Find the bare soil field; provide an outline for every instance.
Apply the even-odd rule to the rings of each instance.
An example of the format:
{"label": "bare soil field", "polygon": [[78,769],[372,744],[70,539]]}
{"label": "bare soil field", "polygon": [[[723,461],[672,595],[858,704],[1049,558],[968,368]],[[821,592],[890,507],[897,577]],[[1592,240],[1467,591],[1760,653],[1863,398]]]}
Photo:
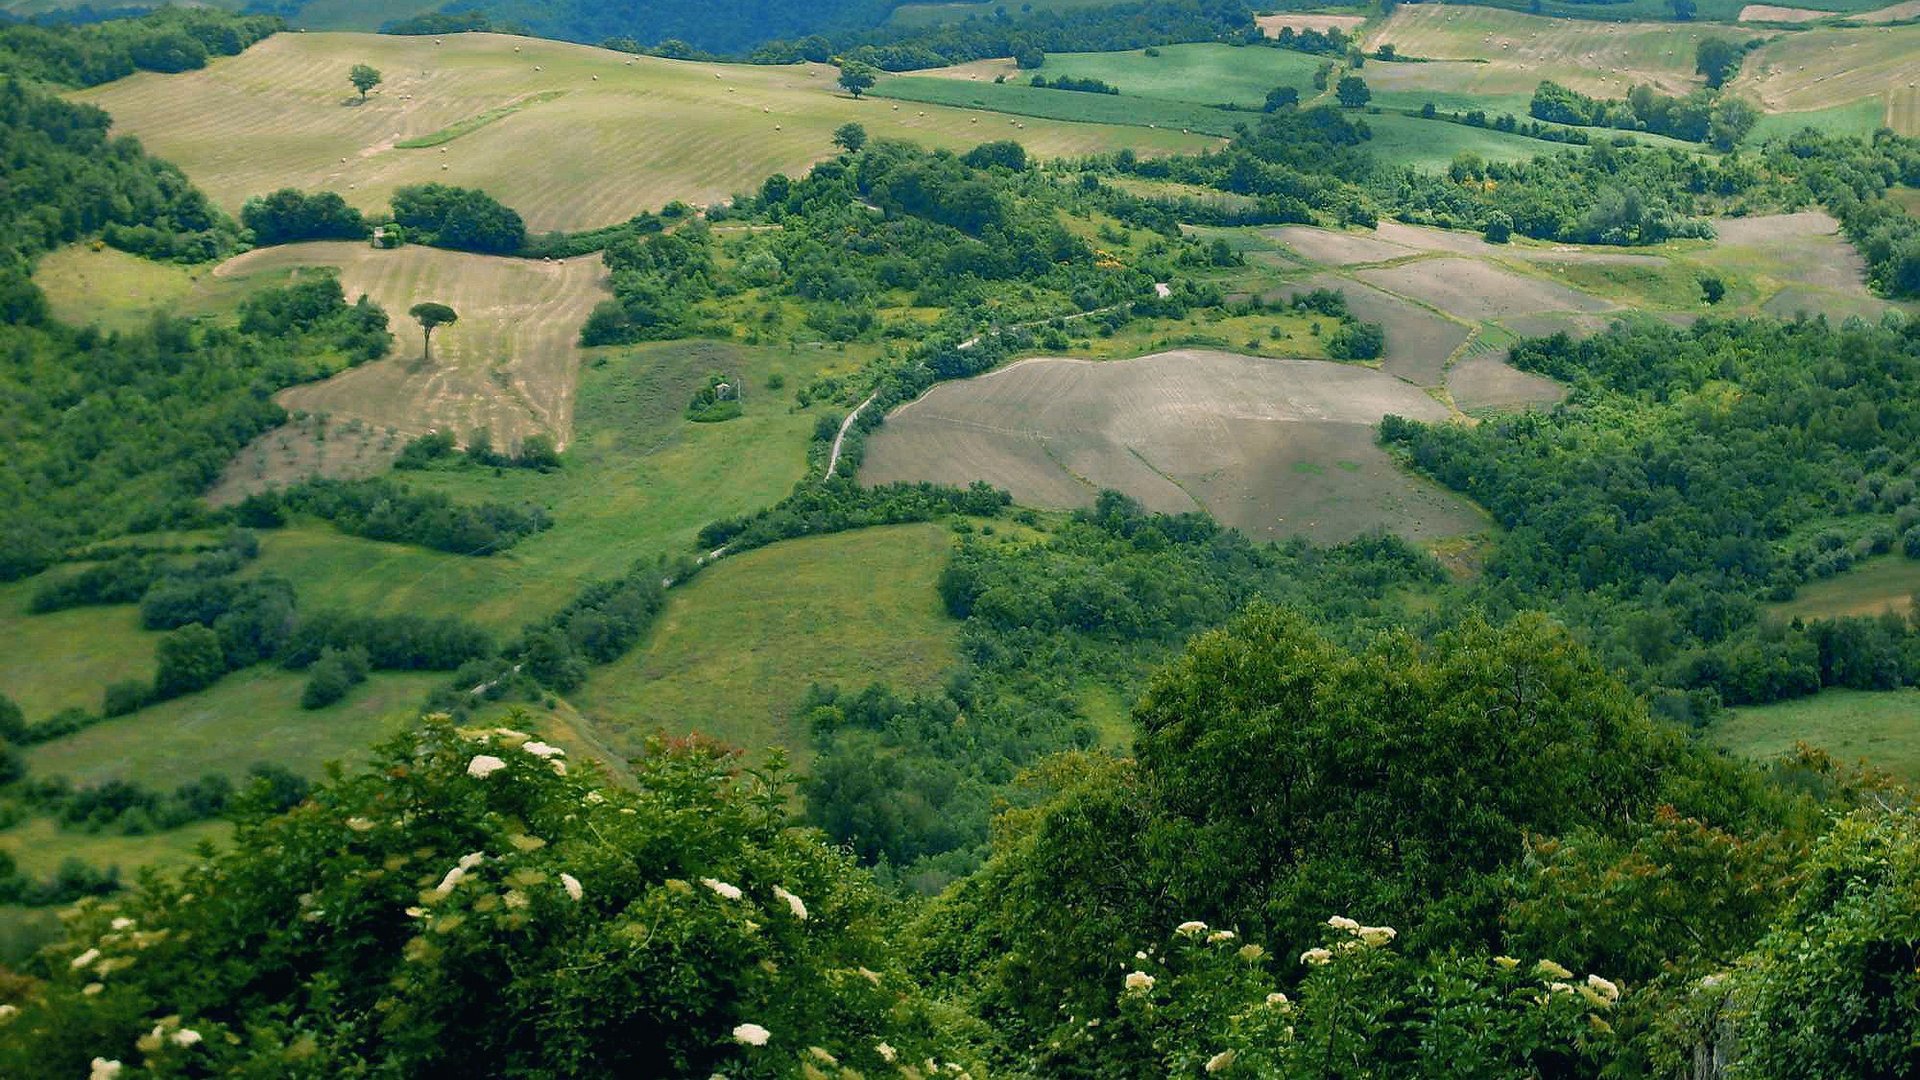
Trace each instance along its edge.
{"label": "bare soil field", "polygon": [[1298,13],[1288,12],[1255,16],[1255,21],[1266,37],[1276,37],[1283,28],[1291,28],[1297,32],[1310,30],[1323,32],[1330,29],[1337,29],[1350,33],[1366,21],[1365,16],[1353,15]]}
{"label": "bare soil field", "polygon": [[861,479],[868,484],[917,479],[962,484],[980,479],[1011,490],[1022,503],[1061,507],[1087,505],[1101,488],[1116,487],[1158,510],[1202,509],[1258,538],[1304,535],[1318,541],[1336,541],[1379,526],[1418,540],[1474,533],[1485,521],[1472,504],[1401,470],[1374,442],[1373,426],[1388,413],[1428,420],[1446,419],[1449,410],[1422,391],[1380,371],[1322,361],[1261,359],[1219,352],[1181,350],[1122,362],[1032,359],[975,379],[942,384],[895,412],[868,445]]}
{"label": "bare soil field", "polygon": [[1419,386],[1440,386],[1448,360],[1469,337],[1470,328],[1402,298],[1334,274],[1324,274],[1276,291],[1279,296],[1319,288],[1338,289],[1344,293],[1350,311],[1361,320],[1381,324],[1386,333],[1386,350],[1379,369]]}
{"label": "bare soil field", "polygon": [[1866,296],[1866,262],[1841,234],[1838,222],[1823,211],[1813,210],[1795,213],[1714,220],[1717,237],[1714,254],[1734,258],[1775,279],[1808,286]]}
{"label": "bare soil field", "polygon": [[1613,309],[1612,303],[1555,283],[1534,278],[1484,262],[1462,257],[1446,257],[1420,260],[1406,264],[1358,271],[1357,276],[1386,290],[1408,296],[1469,322],[1550,311],[1598,312]]}
{"label": "bare soil field", "polygon": [[1760,4],[1749,4],[1741,9],[1736,18],[1741,22],[1759,22],[1800,23],[1814,21],[1832,16],[1833,12]]}
{"label": "bare soil field", "polygon": [[1281,243],[1304,258],[1323,265],[1347,266],[1390,261],[1419,254],[1421,249],[1391,242],[1379,236],[1353,231],[1340,231],[1300,225],[1292,225],[1264,231],[1263,235]]}
{"label": "bare soil field", "polygon": [[[336,190],[361,209],[380,209],[398,186],[434,181],[481,188],[520,212],[533,232],[604,227],[676,199],[705,205],[750,189],[775,172],[796,175],[837,152],[831,133],[844,122],[859,121],[876,137],[907,138],[931,147],[964,150],[984,140],[977,110],[853,99],[836,88],[836,69],[826,65],[752,66],[659,59],[564,43],[494,34],[455,34],[444,38],[292,32],[275,36],[234,57],[184,75],[140,74],[71,96],[109,110],[119,133],[137,135],[150,151],[179,165],[211,198],[232,213],[248,198],[288,186]],[[1218,140],[1171,131],[1033,119],[1020,135],[1030,154],[1045,158],[1133,147],[1142,154],[1206,148]],[[387,79],[364,104],[357,103],[345,75],[354,63],[370,63]],[[402,149],[396,144],[438,135],[454,136],[426,148]],[[526,106],[483,126],[471,123],[517,102]]]}
{"label": "bare soil field", "polygon": [[384,471],[398,456],[405,442],[397,429],[373,427],[356,418],[337,423],[328,415],[302,415],[252,441],[230,462],[206,497],[210,504],[217,507],[238,503],[249,495],[316,477],[336,479],[365,477]]}
{"label": "bare soil field", "polygon": [[1552,379],[1519,370],[1493,354],[1483,354],[1458,361],[1447,373],[1447,387],[1457,407],[1469,412],[1515,409],[1554,404],[1564,398],[1567,389]]}
{"label": "bare soil field", "polygon": [[[329,416],[335,426],[354,421],[375,432],[397,431],[403,440],[433,430],[452,429],[462,440],[474,430],[488,430],[496,448],[512,449],[530,434],[547,433],[563,448],[572,437],[573,402],[580,357],[577,336],[593,306],[608,295],[598,256],[548,262],[457,253],[416,246],[385,252],[357,242],[297,244],[256,250],[224,263],[215,273],[223,277],[243,277],[304,266],[336,267],[349,299],[368,294],[389,313],[396,341],[390,356],[323,381],[290,388],[279,399],[288,410]],[[419,328],[405,313],[424,299],[447,303],[459,313],[459,322],[435,331],[431,364],[424,359]],[[251,468],[244,454],[238,468]]]}

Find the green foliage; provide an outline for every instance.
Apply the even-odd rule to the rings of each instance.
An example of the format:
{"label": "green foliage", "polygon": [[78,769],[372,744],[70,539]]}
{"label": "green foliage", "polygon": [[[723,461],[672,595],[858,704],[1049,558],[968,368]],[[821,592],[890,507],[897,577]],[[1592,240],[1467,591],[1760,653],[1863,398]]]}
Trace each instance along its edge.
{"label": "green foliage", "polygon": [[260,500],[275,499],[285,510],[323,517],[350,534],[383,541],[411,543],[459,555],[488,556],[507,550],[523,539],[552,527],[551,519],[538,507],[519,508],[494,502],[465,505],[438,491],[416,491],[390,480],[377,478],[364,480],[310,480]]}
{"label": "green foliage", "polygon": [[1704,76],[1708,89],[1719,89],[1737,72],[1744,58],[1745,50],[1741,45],[1721,38],[1702,38],[1696,47],[1696,73]]}
{"label": "green foliage", "polygon": [[366,64],[356,64],[350,69],[348,80],[360,94],[361,101],[365,101],[369,92],[384,80],[379,71]]}
{"label": "green foliage", "polygon": [[686,409],[686,415],[689,420],[699,423],[715,423],[737,418],[743,413],[740,398],[741,389],[736,379],[717,373],[709,376],[705,383],[695,394]]}
{"label": "green foliage", "polygon": [[1716,149],[1729,150],[1740,143],[1760,117],[1757,110],[1740,99],[1718,94],[1712,89],[1695,91],[1684,97],[1664,96],[1645,84],[1633,87],[1624,101],[1594,98],[1548,81],[1542,81],[1531,100],[1530,111],[1534,117],[1555,123],[1646,131],[1689,141],[1711,143]]}
{"label": "green foliage", "polygon": [[850,153],[857,152],[869,141],[865,127],[852,121],[837,128],[834,134],[833,144]]}
{"label": "green foliage", "polygon": [[237,16],[210,7],[171,7],[135,18],[70,24],[10,21],[0,28],[0,69],[29,79],[72,87],[96,86],[143,70],[170,73],[203,68],[211,56],[233,56],[285,27],[281,19],[270,16]]}
{"label": "green foliage", "polygon": [[179,696],[210,686],[229,670],[219,636],[210,628],[196,623],[181,627],[162,638],[157,648],[157,669],[154,688],[156,695],[163,698]]}
{"label": "green foliage", "polygon": [[[506,731],[469,738],[440,722],[385,746],[371,770],[325,783],[289,815],[244,823],[229,850],[188,871],[178,885],[152,881],[116,904],[89,908],[44,968],[51,980],[27,1002],[0,1054],[0,1071],[23,1075],[84,1072],[93,1058],[222,1072],[334,1074],[364,1066],[406,1075],[789,1076],[822,1056],[877,1073],[887,1057],[968,1061],[887,952],[884,902],[868,880],[814,836],[786,828],[780,773],[752,773],[700,745],[653,746],[629,789],[601,789],[593,770],[568,766],[558,749]],[[540,1001],[538,1023],[518,1023],[529,1001]]]}
{"label": "green foliage", "polygon": [[857,99],[865,91],[872,88],[877,83],[877,70],[870,65],[862,62],[849,60],[843,63],[837,80],[839,85]]}
{"label": "green foliage", "polygon": [[515,254],[526,244],[526,231],[521,216],[481,191],[431,183],[402,187],[394,193],[391,203],[394,221],[405,229],[411,241],[438,247],[489,254]]}
{"label": "green foliage", "polygon": [[301,694],[300,705],[306,709],[319,709],[341,700],[357,685],[365,681],[370,671],[369,659],[363,649],[351,648],[344,650],[325,649],[310,670],[309,679]]}
{"label": "green foliage", "polygon": [[1355,75],[1341,76],[1335,88],[1336,97],[1343,108],[1359,108],[1364,106],[1371,100],[1372,94],[1364,79]]}
{"label": "green foliage", "polygon": [[1294,108],[1299,105],[1300,95],[1298,88],[1291,86],[1280,86],[1269,91],[1263,105],[1263,111],[1270,113],[1289,108]]}
{"label": "green foliage", "polygon": [[1096,78],[1085,78],[1062,75],[1050,80],[1042,75],[1034,75],[1028,84],[1036,88],[1116,95],[1120,93],[1119,88]]}
{"label": "green foliage", "polygon": [[309,240],[337,239],[352,240],[366,239],[372,231],[358,210],[348,206],[342,197],[332,192],[321,192],[309,195],[288,187],[267,196],[249,199],[242,209],[241,223],[253,232],[256,244],[267,246]]}

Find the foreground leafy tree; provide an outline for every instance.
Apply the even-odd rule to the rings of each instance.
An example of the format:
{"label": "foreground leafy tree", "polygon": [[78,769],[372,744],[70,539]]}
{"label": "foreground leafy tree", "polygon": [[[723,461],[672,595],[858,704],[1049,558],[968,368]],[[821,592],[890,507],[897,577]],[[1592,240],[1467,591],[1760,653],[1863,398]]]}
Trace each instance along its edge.
{"label": "foreground leafy tree", "polygon": [[941,1038],[885,951],[884,902],[861,871],[809,833],[788,829],[779,767],[759,774],[702,745],[654,746],[630,792],[602,789],[592,768],[569,768],[560,750],[516,732],[464,733],[435,720],[385,746],[366,772],[332,779],[286,816],[243,823],[233,849],[188,871],[178,885],[150,881],[122,903],[82,909],[69,942],[41,958],[46,979],[0,1039],[0,1075],[81,1077],[95,1058],[162,1075],[787,1076],[832,1061],[867,1071],[938,1055]]}

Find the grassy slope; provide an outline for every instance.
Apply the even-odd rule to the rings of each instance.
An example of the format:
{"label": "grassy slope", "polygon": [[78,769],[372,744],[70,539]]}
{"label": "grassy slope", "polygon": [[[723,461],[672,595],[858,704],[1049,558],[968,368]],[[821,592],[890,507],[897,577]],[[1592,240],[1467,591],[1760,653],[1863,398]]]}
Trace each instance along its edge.
{"label": "grassy slope", "polygon": [[[690,553],[697,529],[715,518],[742,513],[779,500],[802,475],[814,414],[789,412],[789,397],[758,389],[777,371],[796,386],[837,356],[701,342],[680,342],[611,352],[604,367],[583,370],[576,414],[576,435],[565,469],[545,474],[521,470],[474,470],[405,474],[408,483],[445,490],[460,499],[540,504],[551,510],[557,525],[500,556],[472,559],[346,537],[323,525],[265,534],[260,569],[289,577],[303,595],[379,611],[463,615],[505,632],[564,604],[587,578],[617,575],[639,558]],[[687,423],[681,412],[701,381],[715,370],[745,375],[745,416],[725,424]]]}
{"label": "grassy slope", "polygon": [[1870,559],[1837,576],[1802,586],[1794,599],[1773,608],[1781,617],[1828,618],[1842,616],[1875,615],[1888,610],[1911,611],[1915,595],[1920,595],[1920,562],[1895,554]]}
{"label": "grassy slope", "polygon": [[[678,198],[706,204],[750,188],[776,172],[797,173],[834,152],[830,134],[844,122],[860,120],[876,136],[909,138],[931,146],[962,150],[988,138],[961,110],[929,109],[924,117],[838,93],[830,66],[756,67],[637,58],[590,47],[489,34],[455,35],[442,39],[349,34],[282,34],[201,72],[174,76],[139,75],[75,96],[111,111],[120,130],[140,136],[150,150],[177,163],[221,205],[234,210],[248,197],[284,186],[336,189],[357,205],[377,209],[400,184],[440,181],[483,188],[522,213],[534,231],[604,226]],[[1021,138],[1039,156],[1077,155],[1129,144],[1144,152],[1200,148],[1207,140],[1170,131],[1146,137],[1135,129],[1052,122],[1031,125]],[[435,148],[400,150],[394,143],[426,136],[529,96],[565,92]],[[384,72],[387,81],[365,105],[355,105],[345,72],[360,61]]]}
{"label": "grassy slope", "polygon": [[98,710],[105,685],[125,679],[151,680],[154,669],[154,648],[159,635],[140,629],[137,611],[131,606],[84,608],[42,615],[29,615],[27,605],[40,583],[39,579],[0,585],[0,692],[17,702],[30,722],[38,722],[63,709],[76,707]]}
{"label": "grassy slope", "polygon": [[54,318],[75,325],[98,325],[105,330],[127,330],[145,324],[157,311],[189,316],[230,312],[248,290],[266,282],[265,278],[245,283],[219,278],[211,267],[154,262],[110,248],[93,249],[90,245],[71,245],[42,257],[35,267],[34,280],[46,295]]}
{"label": "grassy slope", "polygon": [[1702,38],[1726,32],[1711,26],[1665,22],[1602,23],[1541,17],[1473,5],[1400,5],[1391,18],[1367,34],[1368,49],[1391,43],[1402,56],[1475,63],[1368,64],[1361,74],[1377,89],[1421,89],[1488,94],[1531,94],[1541,80],[1549,78],[1587,93],[1619,97],[1636,83],[1651,83],[1669,92],[1683,92],[1701,84],[1694,71],[1696,45]]}
{"label": "grassy slope", "polygon": [[1229,103],[1256,107],[1262,104],[1268,91],[1278,86],[1293,86],[1306,98],[1313,97],[1312,77],[1323,58],[1282,49],[1234,47],[1218,43],[1162,46],[1158,57],[1147,57],[1141,49],[1126,52],[1053,54],[1036,73],[1052,79],[1063,75],[1081,78],[1097,78],[1120,88],[1125,95],[1208,104]]}
{"label": "grassy slope", "polygon": [[166,789],[213,771],[239,778],[256,762],[271,761],[315,777],[324,761],[362,759],[370,746],[418,716],[418,706],[428,692],[447,678],[443,673],[376,674],[344,701],[320,710],[302,710],[297,705],[306,676],[265,666],[234,674],[208,690],[154,706],[27,750],[30,772],[41,777],[66,776],[84,787],[118,777]]}
{"label": "grassy slope", "polygon": [[1882,693],[1835,690],[1804,699],[1762,707],[1738,710],[1715,725],[1709,733],[1710,741],[1744,757],[1765,758],[1787,753],[1797,741],[1823,748],[1846,762],[1861,759],[1910,781],[1920,781],[1920,690],[1909,689]]}
{"label": "grassy slope", "polygon": [[575,701],[610,744],[634,752],[644,737],[661,729],[676,736],[695,729],[754,751],[780,745],[804,757],[808,735],[792,726],[791,711],[810,683],[836,683],[849,690],[879,679],[905,689],[929,684],[954,661],[954,624],[943,612],[933,586],[952,540],[949,532],[939,525],[909,525],[791,541],[724,560],[677,593],[649,642],[625,659],[595,673]]}

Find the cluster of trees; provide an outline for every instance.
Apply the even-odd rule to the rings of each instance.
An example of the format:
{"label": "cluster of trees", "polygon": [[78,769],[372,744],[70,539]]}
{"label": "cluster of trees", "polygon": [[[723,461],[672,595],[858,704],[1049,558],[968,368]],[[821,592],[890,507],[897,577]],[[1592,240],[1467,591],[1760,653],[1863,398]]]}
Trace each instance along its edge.
{"label": "cluster of trees", "polygon": [[1036,67],[1045,53],[1122,51],[1179,42],[1257,40],[1260,35],[1249,8],[1240,0],[1155,0],[1017,12],[998,10],[989,17],[972,17],[958,22],[924,28],[892,27],[835,34],[812,34],[795,40],[773,41],[754,49],[746,59],[756,63],[826,62],[841,57],[889,71],[915,70],[996,57],[1016,57],[1023,67]]}
{"label": "cluster of trees", "polygon": [[480,190],[432,183],[402,187],[395,192],[391,202],[393,219],[414,242],[451,249],[490,254],[517,254],[526,244],[526,229],[520,215]]}
{"label": "cluster of trees", "polygon": [[346,533],[375,540],[413,544],[455,554],[483,557],[505,551],[525,538],[551,527],[552,521],[541,507],[517,507],[495,502],[462,505],[440,491],[418,491],[386,478],[339,480],[315,478],[286,489],[252,495],[235,511],[239,520],[257,527],[276,527],[290,513],[303,513],[329,520]]}
{"label": "cluster of trees", "polygon": [[296,805],[307,796],[311,785],[297,774],[279,765],[262,762],[250,767],[247,788],[239,788],[225,774],[209,773],[165,792],[123,780],[113,780],[93,787],[75,788],[63,780],[27,781],[18,795],[28,803],[51,813],[63,828],[87,832],[139,836],[222,817],[244,797],[264,802],[264,809],[277,813]]}
{"label": "cluster of trees", "polygon": [[306,193],[287,187],[270,195],[250,198],[242,208],[241,223],[252,232],[255,243],[267,246],[310,240],[362,240],[370,235],[371,227],[358,210],[348,205],[339,194],[331,192]]}
{"label": "cluster of trees", "polygon": [[0,851],[0,903],[37,907],[65,906],[88,897],[107,896],[119,891],[122,886],[117,868],[99,870],[74,857],[63,859],[53,875],[46,879],[38,879],[20,868],[11,852]]}
{"label": "cluster of trees", "polygon": [[41,253],[97,233],[112,245],[153,258],[202,261],[228,254],[237,247],[237,231],[174,166],[145,156],[135,139],[109,137],[110,117],[97,108],[69,103],[10,74],[0,81],[0,139],[8,148],[4,188],[0,188],[0,319],[12,324],[44,319],[45,303],[31,283],[28,264]]}
{"label": "cluster of trees", "polygon": [[182,564],[145,551],[109,552],[105,558],[87,563],[79,571],[48,577],[39,584],[29,602],[29,612],[39,614],[85,606],[139,603],[153,587],[170,578],[204,579],[233,573],[259,555],[258,537],[246,530],[235,529],[216,544],[205,546],[202,554]]}
{"label": "cluster of trees", "polygon": [[451,431],[432,432],[408,441],[393,466],[402,470],[423,470],[447,465],[492,468],[525,468],[545,472],[561,468],[563,461],[550,436],[535,433],[523,439],[518,450],[511,454],[494,449],[490,433],[483,429],[471,432],[464,449],[459,448]]}
{"label": "cluster of trees", "polygon": [[287,419],[269,395],[279,388],[331,374],[345,361],[365,360],[385,352],[385,314],[368,301],[346,306],[335,281],[322,277],[259,293],[247,303],[246,328],[158,317],[141,329],[108,333],[52,323],[0,325],[0,385],[6,388],[0,416],[13,436],[9,469],[0,485],[0,579],[12,580],[45,569],[73,545],[126,531],[201,524],[210,513],[196,501],[246,442]]}
{"label": "cluster of trees", "polygon": [[1731,150],[1742,141],[1759,118],[1759,111],[1744,99],[1710,90],[1699,90],[1682,97],[1661,94],[1649,85],[1635,85],[1624,100],[1595,98],[1548,81],[1542,81],[1531,100],[1530,112],[1533,117],[1553,123],[1643,131],[1689,141],[1707,143],[1721,151]]}
{"label": "cluster of trees", "polygon": [[[1372,631],[1334,638],[1301,613],[1259,605],[1146,682],[1134,759],[1068,753],[1028,771],[996,825],[983,867],[930,903],[891,904],[868,871],[818,833],[791,828],[782,762],[754,769],[698,739],[653,742],[621,785],[513,725],[473,733],[433,719],[381,748],[366,769],[323,781],[292,814],[244,806],[231,848],[79,914],[11,997],[22,1010],[0,1050],[0,1071],[75,1073],[97,1060],[260,1073],[373,1066],[396,1072],[784,1076],[839,1070],[987,1076],[986,1070],[1082,1077],[1428,1075],[1435,1061],[1485,1076],[1674,1075],[1703,1059],[1764,1075],[1901,1075],[1918,1034],[1911,941],[1920,921],[1920,823],[1900,795],[1810,756],[1767,771],[1710,754],[1650,717],[1631,692],[1546,618],[1464,622],[1430,639]],[[897,743],[942,739],[967,761],[969,734],[991,710],[820,691],[810,717],[823,737],[865,739],[883,773]],[[1203,519],[1150,518],[1110,501],[1049,559],[1121,557],[1152,582],[1163,546],[1205,546]],[[1392,575],[1362,585],[1371,556],[1354,560],[1356,596],[1381,596]],[[1175,623],[1195,606],[1171,588],[1155,604]],[[531,1000],[542,1002],[540,1025],[511,1023]]]}
{"label": "cluster of trees", "polygon": [[1353,39],[1337,26],[1323,29],[1297,29],[1291,26],[1283,26],[1270,40],[1274,47],[1312,54],[1345,57],[1354,46]]}
{"label": "cluster of trees", "polygon": [[133,74],[137,70],[173,73],[204,68],[210,57],[237,55],[253,44],[286,28],[281,19],[270,15],[235,15],[211,7],[167,7],[138,17],[69,24],[11,22],[0,24],[0,70],[31,80],[70,87],[95,86]]}
{"label": "cluster of trees", "polygon": [[1117,95],[1121,92],[1118,87],[1097,78],[1062,75],[1049,79],[1043,75],[1036,74],[1030,78],[1030,85],[1039,88]]}
{"label": "cluster of trees", "polygon": [[[1920,375],[1920,331],[1901,325],[1831,327],[1823,322],[1704,321],[1684,332],[1650,320],[1631,320],[1584,342],[1558,335],[1515,346],[1514,364],[1573,384],[1571,407],[1467,428],[1388,419],[1381,435],[1416,467],[1485,506],[1505,527],[1487,561],[1490,597],[1504,606],[1552,607],[1580,627],[1609,660],[1670,686],[1714,691],[1727,701],[1744,703],[1798,696],[1830,685],[1878,688],[1909,683],[1920,673],[1920,644],[1905,621],[1852,620],[1784,628],[1761,620],[1760,603],[1790,597],[1797,585],[1847,567],[1855,555],[1892,551],[1919,522],[1914,386]],[[1846,531],[1820,526],[1833,519],[1856,526]]]}

